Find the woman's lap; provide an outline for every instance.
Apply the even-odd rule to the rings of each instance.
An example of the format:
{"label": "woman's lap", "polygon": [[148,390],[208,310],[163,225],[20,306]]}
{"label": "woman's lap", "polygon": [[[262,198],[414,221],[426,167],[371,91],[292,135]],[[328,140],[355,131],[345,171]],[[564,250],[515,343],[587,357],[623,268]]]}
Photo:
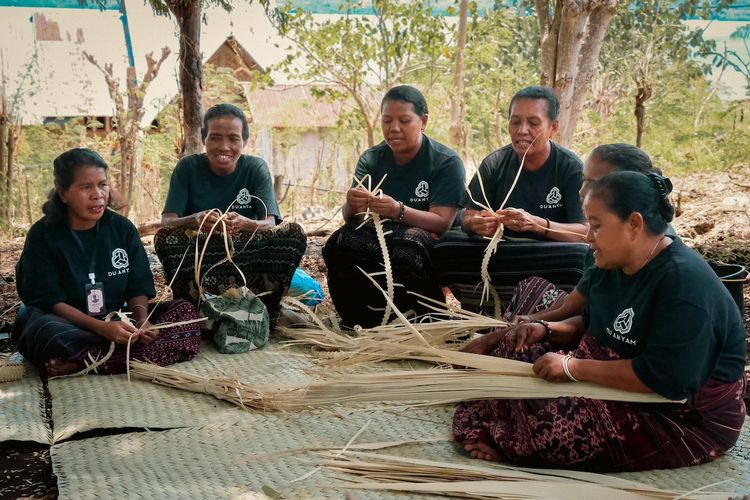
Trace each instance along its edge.
{"label": "woman's lap", "polygon": [[[328,271],[328,286],[333,303],[346,326],[358,324],[365,327],[373,326],[380,323],[386,302],[381,292],[359,271],[358,267],[369,273],[379,272],[384,269],[382,252],[373,228],[368,226],[358,229],[348,225],[337,230],[328,240],[323,250],[323,255]],[[435,280],[429,253],[433,237],[428,231],[399,225],[388,225],[386,239],[395,284],[395,303],[403,313],[413,309],[418,315],[428,311],[417,302],[421,299],[407,292],[415,292],[439,301],[443,297],[441,289]],[[375,278],[381,287],[386,290],[385,277],[381,275]]]}
{"label": "woman's lap", "polygon": [[[723,454],[737,439],[744,416],[744,404],[742,400],[744,381],[731,384],[710,381],[697,396],[695,405],[668,404],[650,405],[565,397],[541,400],[494,400],[465,402],[458,405],[453,423],[455,440],[464,443],[481,441],[493,447],[498,453],[500,460],[536,467],[568,467],[596,471],[640,470],[677,467],[707,462]],[[616,354],[587,335],[576,353],[577,357],[593,359],[616,359]],[[532,362],[551,349],[549,345],[538,344],[524,353],[516,354],[506,347],[500,346],[492,355]],[[722,406],[722,411],[711,414],[706,408]]]}
{"label": "woman's lap", "polygon": [[[301,227],[293,223],[286,223],[274,229],[234,235],[232,239],[235,251],[232,260],[240,268],[250,290],[259,295],[266,306],[273,322],[278,315],[281,299],[287,291],[307,245],[306,237]],[[198,300],[198,288],[194,280],[195,238],[188,235],[184,229],[174,228],[162,228],[157,234],[154,241],[155,250],[163,266],[168,280],[175,279],[172,285],[173,297],[187,300],[195,304]],[[205,291],[218,295],[232,287],[241,287],[244,283],[243,278],[232,263],[225,262],[208,271],[214,265],[226,257],[225,242],[219,234],[210,240],[202,261],[201,274],[202,285]],[[206,238],[199,238],[199,254],[202,250]],[[272,292],[261,295],[262,292]]]}
{"label": "woman's lap", "polygon": [[[49,359],[77,360],[89,364],[106,356],[112,343],[95,333],[80,329],[65,319],[53,314],[34,308],[29,308],[19,326],[17,341],[19,352],[41,369]],[[201,339],[199,327],[197,323],[160,329],[157,339],[149,344],[136,343],[131,345],[130,358],[155,363],[161,366],[191,359],[199,351]],[[149,320],[153,324],[176,323],[196,318],[195,308],[188,302],[183,299],[159,304]],[[96,370],[99,374],[123,373],[126,368],[126,344],[116,344],[115,349],[106,362]]]}

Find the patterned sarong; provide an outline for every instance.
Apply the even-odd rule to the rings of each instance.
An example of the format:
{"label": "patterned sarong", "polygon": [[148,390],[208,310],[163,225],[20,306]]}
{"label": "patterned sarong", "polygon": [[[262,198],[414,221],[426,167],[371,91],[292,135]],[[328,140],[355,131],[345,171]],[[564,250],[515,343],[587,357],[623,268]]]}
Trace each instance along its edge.
{"label": "patterned sarong", "polygon": [[[336,231],[330,236],[323,250],[323,255],[328,271],[328,287],[334,305],[344,325],[351,327],[358,324],[364,327],[377,326],[382,320],[386,301],[381,292],[358,270],[357,265],[369,273],[384,271],[383,256],[373,225],[368,224],[358,229],[352,224],[347,224]],[[429,311],[418,303],[419,299],[406,291],[415,292],[437,300],[445,300],[442,291],[436,282],[429,251],[433,243],[432,233],[418,228],[391,223],[385,223],[386,240],[396,285],[394,296],[397,307],[404,313],[412,309],[418,315]],[[383,275],[375,277],[378,283],[385,291],[386,279]]]}
{"label": "patterned sarong", "polygon": [[[17,335],[16,341],[21,354],[42,370],[46,361],[55,358],[81,361],[90,364],[105,357],[111,347],[111,342],[92,332],[82,330],[63,318],[34,307],[27,307],[18,319],[15,328]],[[149,362],[164,366],[191,359],[199,352],[201,339],[199,323],[190,324],[161,329],[157,338],[149,344],[137,343],[132,344],[130,350],[130,359]],[[177,323],[197,318],[196,311],[192,304],[183,299],[159,304],[149,320],[151,324]],[[126,369],[126,344],[116,344],[114,352],[105,363],[97,368],[96,373],[103,374],[125,373]]]}
{"label": "patterned sarong", "polygon": [[[245,276],[248,288],[260,298],[267,307],[272,323],[278,318],[281,299],[288,290],[292,277],[306,249],[307,241],[303,229],[296,223],[285,223],[273,229],[233,235],[232,240],[235,251],[232,259]],[[195,246],[195,236],[190,236],[185,229],[163,228],[156,233],[154,244],[156,253],[164,268],[168,283],[174,277],[181,260],[185,257],[172,286],[174,298],[182,298],[196,304],[198,300],[198,288],[194,280]],[[227,288],[244,286],[244,282],[238,270],[230,262],[225,262],[208,271],[212,266],[226,257],[223,237],[216,233],[210,240],[203,258],[200,274],[204,291],[220,296]],[[200,254],[206,237],[203,233],[198,236]]]}
{"label": "patterned sarong", "polygon": [[[532,467],[571,468],[594,471],[635,471],[662,468],[672,468],[708,462],[724,454],[738,439],[745,415],[744,395],[745,383],[744,379],[729,383],[710,379],[698,392],[693,402],[686,404],[652,404],[628,403],[564,397],[544,400],[495,400],[464,402],[458,405],[453,422],[454,438],[460,443],[483,441],[497,451],[501,461]],[[587,334],[573,354],[580,359],[618,360],[616,353]],[[553,348],[549,343],[532,345],[525,353],[517,353],[502,343],[491,355],[532,362]],[[515,310],[516,314],[527,314],[537,310],[539,304],[527,303],[527,308]],[[530,293],[522,287],[516,295],[520,296]],[[542,282],[533,285],[539,290]]]}
{"label": "patterned sarong", "polygon": [[[586,243],[552,242],[501,241],[489,262],[488,270],[491,283],[503,301],[508,302],[515,288],[523,279],[534,276],[541,277],[566,291],[571,291],[579,281],[583,273],[585,256],[589,248]],[[480,305],[482,292],[481,263],[489,240],[467,234],[458,230],[452,230],[445,233],[435,244],[431,254],[438,276],[440,284],[448,287],[464,308],[489,314],[494,314],[492,301]]]}

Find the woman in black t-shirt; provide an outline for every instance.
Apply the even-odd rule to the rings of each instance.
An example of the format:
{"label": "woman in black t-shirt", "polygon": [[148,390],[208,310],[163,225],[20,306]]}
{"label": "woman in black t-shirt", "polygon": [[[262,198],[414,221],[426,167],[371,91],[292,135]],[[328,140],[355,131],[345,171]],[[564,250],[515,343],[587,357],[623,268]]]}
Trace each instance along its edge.
{"label": "woman in black t-shirt", "polygon": [[[371,222],[360,227],[365,212],[377,213],[385,223],[386,241],[396,284],[394,300],[401,312],[412,310],[420,314],[428,311],[409,290],[439,300],[444,296],[436,280],[429,253],[434,237],[448,230],[454,221],[464,188],[465,174],[462,161],[454,151],[423,134],[428,118],[427,105],[423,95],[414,87],[403,85],[388,90],[381,104],[381,124],[385,141],[365,151],[359,159],[352,184],[342,210],[347,224],[330,236],[322,252],[328,269],[328,285],[334,305],[345,326],[373,327],[384,319],[385,300],[381,293],[356,267],[371,273],[383,270],[383,253]],[[364,188],[374,189],[380,184],[379,192],[373,193],[358,186],[358,180],[364,182]],[[377,279],[385,290],[385,279],[380,275]]]}
{"label": "woman in black t-shirt", "polygon": [[[186,301],[162,302],[149,317],[149,298],[155,295],[153,279],[146,254],[136,229],[130,221],[109,209],[110,191],[107,176],[107,163],[93,150],[77,148],[63,153],[54,160],[54,188],[43,208],[44,216],[31,227],[16,269],[17,289],[24,306],[19,313],[14,329],[14,336],[21,354],[52,376],[74,373],[88,364],[104,362],[96,368],[97,373],[116,373],[125,371],[127,343],[131,343],[130,358],[165,365],[192,358],[200,348],[200,331],[196,323],[159,329],[152,326],[158,323],[175,323],[196,318],[195,309]],[[132,321],[105,320],[106,316],[121,309],[129,314]]]}
{"label": "woman in black t-shirt", "polygon": [[[261,158],[242,154],[249,137],[249,124],[242,110],[232,104],[217,104],[208,109],[204,115],[201,136],[207,152],[182,158],[173,171],[162,217],[162,227],[153,238],[155,251],[164,268],[167,279],[171,281],[173,295],[199,305],[205,294],[222,295],[230,289],[245,286],[265,304],[273,326],[279,317],[282,297],[286,294],[306,248],[307,238],[301,226],[293,222],[283,222],[274,192],[272,179],[267,165]],[[200,248],[201,270],[195,271],[196,245]],[[225,211],[224,224],[218,224],[219,214]],[[227,249],[227,240],[231,241],[232,248]]]}
{"label": "woman in black t-shirt", "polygon": [[[582,381],[633,392],[653,392],[673,400],[686,399],[686,403],[650,405],[574,398],[469,402],[459,405],[454,418],[454,435],[473,457],[509,461],[532,466],[560,466],[607,471],[681,467],[710,461],[726,452],[738,439],[745,415],[744,395],[745,333],[739,312],[730,295],[706,262],[681,242],[664,236],[675,211],[667,198],[672,185],[656,173],[615,172],[592,184],[583,204],[590,227],[586,238],[594,252],[595,266],[588,269],[578,287],[587,304],[583,314],[552,323],[538,320],[520,324],[499,341],[493,355],[533,362],[536,375],[551,382],[573,383]],[[555,351],[570,342],[579,346],[569,353]]]}

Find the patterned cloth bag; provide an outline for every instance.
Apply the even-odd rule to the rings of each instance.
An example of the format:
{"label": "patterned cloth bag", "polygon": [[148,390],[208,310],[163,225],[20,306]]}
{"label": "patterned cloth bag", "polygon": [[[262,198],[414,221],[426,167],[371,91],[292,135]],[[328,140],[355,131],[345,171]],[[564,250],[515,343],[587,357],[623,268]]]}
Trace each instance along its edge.
{"label": "patterned cloth bag", "polygon": [[226,354],[242,353],[259,348],[267,343],[270,331],[270,320],[266,307],[261,300],[246,287],[228,289],[223,295],[217,296],[205,293],[200,308],[201,313],[207,318],[205,325],[212,332],[214,341],[219,351]]}

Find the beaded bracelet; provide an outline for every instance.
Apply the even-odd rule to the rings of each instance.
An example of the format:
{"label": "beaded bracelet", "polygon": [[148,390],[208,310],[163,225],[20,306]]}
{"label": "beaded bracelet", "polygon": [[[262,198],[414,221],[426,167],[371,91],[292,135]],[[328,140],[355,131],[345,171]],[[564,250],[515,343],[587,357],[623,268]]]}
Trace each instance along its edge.
{"label": "beaded bracelet", "polygon": [[563,371],[570,381],[574,382],[578,382],[581,380],[576,379],[571,373],[569,367],[569,360],[573,357],[570,355],[565,355],[562,362]]}
{"label": "beaded bracelet", "polygon": [[548,321],[535,319],[536,320],[530,320],[529,323],[533,323],[540,324],[545,327],[545,335],[543,339],[542,340],[543,342],[547,342],[551,341],[551,332],[552,334],[551,328]]}

